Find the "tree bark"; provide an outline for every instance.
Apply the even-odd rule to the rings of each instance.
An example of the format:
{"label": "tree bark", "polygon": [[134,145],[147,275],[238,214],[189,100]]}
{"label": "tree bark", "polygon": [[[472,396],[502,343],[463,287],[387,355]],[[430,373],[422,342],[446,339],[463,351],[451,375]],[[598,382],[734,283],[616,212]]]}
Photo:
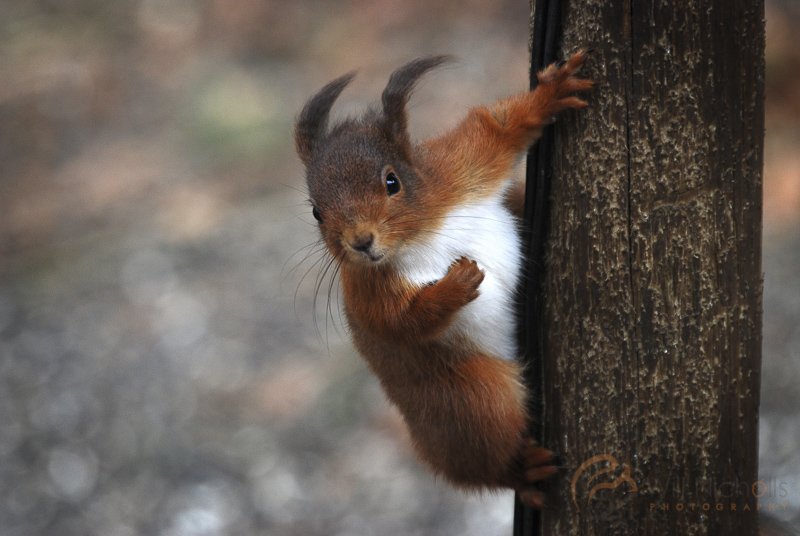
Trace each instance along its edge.
{"label": "tree bark", "polygon": [[764,1],[570,0],[562,7],[563,57],[585,46],[597,49],[580,73],[595,80],[598,87],[588,96],[591,108],[563,115],[555,129],[543,314],[544,386],[544,444],[561,455],[566,469],[549,490],[557,509],[544,512],[543,534],[756,535],[758,504],[769,504],[769,493],[757,479],[757,435],[761,350],[761,195],[763,152]]}

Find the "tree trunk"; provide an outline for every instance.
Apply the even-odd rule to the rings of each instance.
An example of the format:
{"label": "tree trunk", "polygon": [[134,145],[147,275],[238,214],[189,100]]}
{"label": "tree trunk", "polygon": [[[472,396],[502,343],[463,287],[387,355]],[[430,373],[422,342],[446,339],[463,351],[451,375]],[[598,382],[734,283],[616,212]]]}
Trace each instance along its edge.
{"label": "tree trunk", "polygon": [[768,506],[770,491],[757,482],[757,430],[761,351],[761,195],[763,140],[764,0],[657,1],[570,0],[562,7],[562,57],[585,46],[597,49],[580,73],[597,81],[586,110],[564,114],[555,128],[543,316],[544,384],[544,445],[560,453],[566,467],[549,491],[557,509],[543,513],[543,533],[563,535],[620,534],[643,535],[757,534],[757,505]]}

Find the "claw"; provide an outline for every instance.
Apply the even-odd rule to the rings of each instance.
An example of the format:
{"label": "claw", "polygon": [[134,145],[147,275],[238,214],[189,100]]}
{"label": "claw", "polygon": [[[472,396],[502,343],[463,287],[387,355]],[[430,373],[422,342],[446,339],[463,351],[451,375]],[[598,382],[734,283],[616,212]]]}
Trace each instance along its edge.
{"label": "claw", "polygon": [[542,492],[534,488],[526,488],[519,491],[519,496],[522,502],[531,507],[536,509],[549,508],[551,507],[549,505],[545,506],[546,502],[546,495]]}
{"label": "claw", "polygon": [[547,465],[545,466],[541,466],[529,469],[525,473],[525,478],[530,482],[535,482],[551,478],[558,474],[558,468],[552,465]]}

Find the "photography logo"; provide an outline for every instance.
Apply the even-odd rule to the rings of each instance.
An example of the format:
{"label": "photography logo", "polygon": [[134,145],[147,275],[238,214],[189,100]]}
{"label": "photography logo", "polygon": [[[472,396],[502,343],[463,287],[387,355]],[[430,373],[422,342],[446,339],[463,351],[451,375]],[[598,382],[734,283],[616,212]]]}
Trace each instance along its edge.
{"label": "photography logo", "polygon": [[[603,474],[614,471],[620,466],[615,457],[608,454],[600,454],[592,457],[585,461],[577,470],[572,480],[571,489],[573,501],[579,512],[580,510],[577,499],[576,488],[579,477],[590,467],[599,462],[608,462],[609,464],[592,475],[586,484],[587,488],[594,480]],[[612,482],[603,482],[596,484],[590,488],[587,500],[587,505],[598,491],[602,489],[614,489],[626,482],[630,487],[626,492],[634,492],[638,491],[638,487],[630,475],[630,465],[625,465],[622,470],[622,474]]]}

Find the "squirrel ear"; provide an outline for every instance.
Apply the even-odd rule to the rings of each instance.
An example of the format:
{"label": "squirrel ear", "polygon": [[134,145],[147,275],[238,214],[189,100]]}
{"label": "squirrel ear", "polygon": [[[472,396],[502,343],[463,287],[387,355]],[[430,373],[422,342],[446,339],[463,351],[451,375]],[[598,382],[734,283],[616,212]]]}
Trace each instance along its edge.
{"label": "squirrel ear", "polygon": [[443,55],[419,58],[407,64],[393,72],[382,95],[382,102],[385,119],[385,127],[390,138],[399,144],[406,157],[410,161],[411,146],[407,128],[407,117],[405,108],[412,91],[421,76],[430,70],[452,60],[452,57]]}
{"label": "squirrel ear", "polygon": [[355,72],[351,72],[332,81],[325,86],[306,103],[296,122],[295,129],[295,143],[297,152],[306,167],[310,162],[313,151],[319,140],[324,135],[327,125],[329,113],[336,99],[355,76]]}

